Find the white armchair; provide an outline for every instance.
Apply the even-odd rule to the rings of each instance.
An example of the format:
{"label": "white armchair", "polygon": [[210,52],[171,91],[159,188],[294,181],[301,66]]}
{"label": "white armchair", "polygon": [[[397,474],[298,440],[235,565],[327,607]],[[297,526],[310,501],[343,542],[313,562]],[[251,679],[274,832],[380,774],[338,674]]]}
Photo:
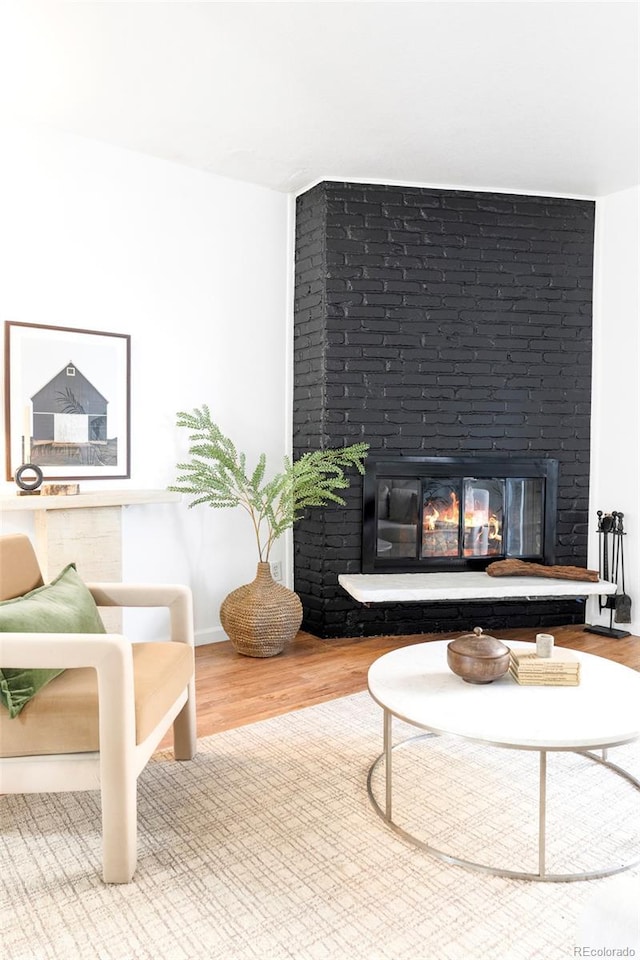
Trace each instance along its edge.
{"label": "white armchair", "polygon": [[[175,760],[191,760],[196,749],[193,635],[191,593],[184,585],[86,584],[99,607],[165,607],[169,608],[171,641],[163,643],[133,643],[119,634],[87,633],[0,633],[0,668],[65,668],[65,672],[51,680],[13,719],[0,703],[0,793],[19,793],[100,790],[102,811],[103,877],[106,883],[128,883],[135,873],[137,854],[137,778],[172,723]],[[0,537],[0,600],[13,599],[43,583],[35,555],[27,537],[16,535]]]}

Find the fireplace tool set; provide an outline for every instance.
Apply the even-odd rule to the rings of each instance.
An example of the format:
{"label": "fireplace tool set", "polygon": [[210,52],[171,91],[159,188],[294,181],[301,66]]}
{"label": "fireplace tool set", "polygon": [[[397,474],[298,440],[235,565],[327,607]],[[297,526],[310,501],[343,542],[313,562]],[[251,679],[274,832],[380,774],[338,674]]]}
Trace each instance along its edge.
{"label": "fireplace tool set", "polygon": [[630,635],[629,631],[613,628],[613,619],[618,623],[631,623],[631,598],[625,591],[624,554],[624,540],[623,513],[618,511],[608,513],[598,510],[599,572],[601,579],[615,583],[617,587],[616,595],[599,597],[599,610],[609,609],[609,626],[587,626],[585,631],[619,640]]}

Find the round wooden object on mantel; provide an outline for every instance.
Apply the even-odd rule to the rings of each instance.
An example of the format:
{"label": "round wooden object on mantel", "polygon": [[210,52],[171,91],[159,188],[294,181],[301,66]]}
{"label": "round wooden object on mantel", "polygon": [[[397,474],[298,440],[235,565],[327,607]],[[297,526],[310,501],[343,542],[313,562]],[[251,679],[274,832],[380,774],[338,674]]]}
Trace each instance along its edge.
{"label": "round wooden object on mantel", "polygon": [[297,594],[273,580],[269,562],[259,562],[256,577],[251,583],[244,585],[230,593],[223,602],[220,609],[221,625],[229,637],[234,648],[240,654],[253,657],[269,657],[279,654],[298,632],[302,621],[303,609]]}

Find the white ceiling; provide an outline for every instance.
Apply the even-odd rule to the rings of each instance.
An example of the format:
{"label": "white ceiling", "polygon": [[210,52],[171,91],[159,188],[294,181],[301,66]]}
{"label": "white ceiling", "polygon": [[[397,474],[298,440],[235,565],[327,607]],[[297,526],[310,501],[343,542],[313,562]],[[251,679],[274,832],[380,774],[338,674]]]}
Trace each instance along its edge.
{"label": "white ceiling", "polygon": [[297,191],[320,179],[382,180],[594,196],[622,190],[639,182],[639,72],[637,2],[263,2],[61,2],[57,0],[0,0],[0,118],[9,123],[35,122],[281,191]]}

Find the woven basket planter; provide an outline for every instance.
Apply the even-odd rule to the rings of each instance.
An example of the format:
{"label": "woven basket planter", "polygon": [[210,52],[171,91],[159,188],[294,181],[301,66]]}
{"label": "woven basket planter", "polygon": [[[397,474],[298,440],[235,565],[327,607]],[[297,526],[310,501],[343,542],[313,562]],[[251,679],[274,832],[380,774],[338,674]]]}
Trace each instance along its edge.
{"label": "woven basket planter", "polygon": [[269,562],[259,562],[255,580],[235,590],[226,597],[220,608],[221,625],[229,637],[234,648],[240,654],[253,657],[269,657],[281,653],[287,644],[294,638],[300,627],[303,613],[302,606],[297,594],[273,580]]}

